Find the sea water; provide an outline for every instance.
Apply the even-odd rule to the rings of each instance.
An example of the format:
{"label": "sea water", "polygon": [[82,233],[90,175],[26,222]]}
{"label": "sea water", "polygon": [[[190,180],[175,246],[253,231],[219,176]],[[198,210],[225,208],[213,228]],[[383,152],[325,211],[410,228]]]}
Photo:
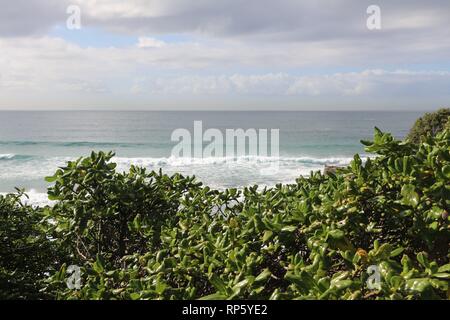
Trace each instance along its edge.
{"label": "sea water", "polygon": [[[241,187],[254,184],[269,186],[279,183],[293,183],[298,176],[307,175],[312,171],[322,170],[325,164],[344,165],[350,162],[354,155],[369,156],[364,150],[361,139],[371,139],[375,125],[400,139],[404,137],[421,112],[371,112],[367,111],[345,112],[197,112],[113,111],[0,111],[0,193],[13,192],[15,187],[26,188],[32,202],[45,204],[47,184],[43,177],[53,174],[59,166],[63,166],[67,161],[89,155],[91,151],[115,151],[114,161],[118,164],[118,170],[126,170],[132,164],[155,170],[161,169],[168,174],[179,172],[186,175],[194,175],[201,181],[214,188]],[[170,140],[173,130],[181,128],[193,130],[194,121],[202,121],[204,129],[215,128],[223,132],[227,129],[279,129],[279,168],[275,174],[269,175],[262,174],[260,169],[272,160],[266,157],[254,158],[250,162],[245,156],[232,162],[216,157],[189,159],[172,157],[172,150],[178,142]]]}

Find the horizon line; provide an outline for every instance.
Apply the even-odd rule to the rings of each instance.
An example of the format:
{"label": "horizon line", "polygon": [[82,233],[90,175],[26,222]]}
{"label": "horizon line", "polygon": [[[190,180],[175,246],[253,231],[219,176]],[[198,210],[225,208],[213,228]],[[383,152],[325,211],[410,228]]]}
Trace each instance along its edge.
{"label": "horizon line", "polygon": [[229,110],[223,109],[206,110],[202,109],[188,109],[190,110],[182,109],[129,109],[131,110],[123,109],[0,109],[0,112],[426,112],[435,111],[445,107],[436,107],[438,108],[416,109],[412,110],[396,109],[383,110],[377,109],[321,109],[317,110],[311,109],[296,110],[288,109],[275,110],[271,109],[264,110],[246,109],[235,110],[233,109]]}

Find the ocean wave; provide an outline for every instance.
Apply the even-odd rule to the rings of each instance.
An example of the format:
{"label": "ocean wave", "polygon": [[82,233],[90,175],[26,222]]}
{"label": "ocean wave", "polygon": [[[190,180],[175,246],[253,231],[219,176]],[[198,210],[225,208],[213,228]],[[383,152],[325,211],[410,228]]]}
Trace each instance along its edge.
{"label": "ocean wave", "polygon": [[[21,202],[24,204],[30,204],[28,205],[43,207],[49,205],[53,205],[54,201],[48,199],[48,197],[47,193],[45,193],[39,192],[34,189],[31,189],[25,192],[26,196],[25,195],[21,197]],[[0,191],[0,195],[6,195],[9,193],[1,192]]]}
{"label": "ocean wave", "polygon": [[9,146],[24,146],[35,145],[39,144],[39,142],[31,141],[0,141],[0,145]]}
{"label": "ocean wave", "polygon": [[[247,163],[268,164],[276,162],[282,163],[320,165],[348,165],[353,159],[353,157],[327,157],[323,158],[311,157],[287,157],[283,156],[279,157],[259,156],[220,157],[207,157],[201,158],[179,157],[163,157],[159,158],[143,157],[130,158],[120,157],[115,157],[111,160],[120,164],[154,166],[159,166],[163,165],[168,166],[203,165],[233,163]],[[369,156],[362,155],[363,158]]]}
{"label": "ocean wave", "polygon": [[29,155],[25,155],[7,154],[0,154],[0,160],[25,160],[34,158],[35,157]]}
{"label": "ocean wave", "polygon": [[42,146],[65,147],[71,148],[72,147],[80,147],[103,148],[127,148],[142,147],[144,146],[149,147],[160,148],[172,145],[168,143],[140,143],[132,142],[134,143],[124,142],[103,142],[81,141],[69,141],[65,142],[49,141],[0,141],[0,145],[7,146],[35,146],[39,145]]}
{"label": "ocean wave", "polygon": [[[127,171],[131,165],[141,166],[155,171],[161,168],[163,172],[170,175],[178,172],[186,176],[196,176],[198,180],[213,188],[221,190],[232,187],[242,187],[257,184],[261,186],[273,186],[279,183],[295,183],[295,179],[301,176],[307,176],[313,171],[323,170],[325,165],[347,165],[354,158],[350,157],[312,157],[308,156],[296,157],[282,156],[278,158],[274,157],[248,156],[229,158],[210,157],[206,158],[191,158],[169,157],[156,158],[152,157],[116,157],[111,160],[119,165],[116,171]],[[3,161],[1,165],[0,180],[3,190],[12,190],[14,186],[22,187],[35,186],[43,191],[48,185],[44,180],[45,176],[51,175],[60,167],[65,165],[68,161],[77,159],[73,157],[41,157],[37,156],[19,161]],[[46,194],[33,190],[27,192],[29,199],[23,199],[27,203],[42,206],[50,203]],[[0,159],[14,159],[18,157],[24,157],[24,155],[2,154]]]}
{"label": "ocean wave", "polygon": [[[161,167],[164,172],[174,172],[179,171],[185,173],[189,173],[194,170],[198,171],[207,172],[211,170],[210,174],[214,174],[215,171],[223,169],[228,170],[234,169],[251,171],[262,168],[269,167],[274,164],[286,169],[291,169],[302,174],[309,174],[310,170],[321,170],[326,165],[332,165],[343,166],[347,165],[352,161],[353,157],[311,157],[307,156],[297,157],[291,157],[287,156],[275,157],[256,156],[226,157],[187,158],[179,157],[121,157],[115,156],[111,161],[117,163],[119,171],[127,170],[132,165],[144,167],[153,170],[157,170]],[[0,154],[0,162],[3,162],[0,174],[0,179],[20,179],[24,178],[31,179],[42,178],[55,172],[57,168],[65,165],[68,161],[72,161],[78,159],[75,157],[46,157],[25,155],[9,154]],[[367,157],[362,155],[362,158]]]}
{"label": "ocean wave", "polygon": [[[264,156],[248,156],[226,157],[205,157],[201,158],[185,157],[177,157],[173,156],[167,157],[113,157],[112,161],[121,164],[136,164],[156,166],[157,165],[179,166],[188,165],[205,165],[209,164],[242,163],[251,162],[260,164],[277,162],[290,163],[295,163],[312,164],[325,165],[329,164],[336,165],[345,165],[350,163],[353,159],[353,157],[314,157],[306,156],[298,157],[282,156],[278,157]],[[38,160],[47,162],[53,160],[57,162],[73,160],[77,159],[77,157],[46,157],[7,153],[9,154],[0,154],[0,160]],[[361,155],[362,158],[371,157],[370,155]]]}
{"label": "ocean wave", "polygon": [[[348,157],[312,157],[308,156],[296,157],[282,156],[278,158],[272,157],[248,156],[233,158],[219,158],[215,157],[203,158],[190,158],[168,157],[159,158],[149,157],[116,157],[111,160],[117,164],[117,172],[128,171],[131,165],[142,167],[156,171],[162,169],[163,173],[170,175],[180,173],[186,176],[196,176],[198,180],[209,186],[220,190],[225,188],[246,186],[255,184],[272,186],[278,183],[292,183],[301,176],[308,176],[313,171],[323,171],[325,164],[332,165],[345,166],[354,158]],[[0,160],[0,191],[11,190],[15,187],[34,187],[40,190],[45,190],[48,186],[44,179],[45,177],[53,174],[60,167],[64,166],[69,161],[75,160],[77,157],[45,157],[35,156],[35,157],[17,161]],[[46,195],[32,192],[30,198],[32,203],[46,203]],[[4,159],[13,159],[22,155],[3,154]]]}
{"label": "ocean wave", "polygon": [[16,156],[13,154],[0,154],[0,160],[10,160],[14,158]]}

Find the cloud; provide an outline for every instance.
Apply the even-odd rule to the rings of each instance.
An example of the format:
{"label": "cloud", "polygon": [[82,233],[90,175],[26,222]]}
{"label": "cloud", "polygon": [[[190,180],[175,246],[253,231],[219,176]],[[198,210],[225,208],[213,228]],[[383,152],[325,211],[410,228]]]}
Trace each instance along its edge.
{"label": "cloud", "polygon": [[[429,95],[449,95],[446,88],[450,87],[450,72],[442,71],[429,71],[419,72],[404,70],[387,71],[383,70],[366,70],[361,72],[339,73],[327,75],[314,75],[300,76],[283,73],[272,73],[256,75],[246,75],[240,74],[213,76],[192,76],[145,78],[136,80],[132,88],[133,94],[164,95],[172,96],[177,95],[185,96],[198,95],[220,96],[227,95],[283,96],[293,96],[350,97],[372,97],[402,94],[407,93],[412,96],[420,95],[424,90]],[[411,93],[411,88],[415,88]]]}
{"label": "cloud", "polygon": [[[104,0],[74,0],[82,9],[89,22],[132,33],[197,33],[215,36],[220,36],[271,38],[304,40],[311,39],[317,40],[358,37],[364,36],[365,31],[366,8],[373,3],[367,0],[342,0],[328,1],[324,0],[312,1],[284,0],[277,1],[267,0],[247,0],[244,5],[240,0],[200,0],[194,1],[174,0]],[[377,4],[382,8],[383,21],[387,29],[433,28],[437,26],[445,27],[450,6],[447,0],[431,0],[426,2],[419,0],[411,0],[406,3],[401,0],[378,0]]]}
{"label": "cloud", "polygon": [[[450,29],[448,23],[450,4],[448,0],[420,1],[380,0],[375,3],[381,7],[382,30],[370,32],[366,27],[366,8],[374,2],[367,0],[300,1],[296,0],[249,0],[244,2],[235,0],[127,0],[16,0],[3,3],[0,12],[0,107],[13,106],[27,96],[27,103],[57,101],[63,107],[67,105],[64,99],[68,97],[80,104],[89,105],[92,101],[105,104],[117,101],[147,103],[156,97],[170,101],[173,96],[184,97],[220,96],[243,99],[249,97],[281,97],[296,105],[299,99],[356,99],[365,106],[365,98],[389,98],[396,102],[406,97],[420,97],[431,105],[448,99],[448,75],[446,71],[450,62]],[[80,5],[82,31],[64,31],[56,38],[54,29],[63,30],[68,16],[66,9],[71,4]],[[118,35],[128,41],[117,41],[115,46],[107,44],[110,35]],[[183,41],[170,41],[174,35],[182,37]],[[443,72],[419,71],[429,67]],[[97,35],[102,43],[97,46],[95,42]],[[312,100],[302,100],[300,104],[306,105]],[[410,71],[395,71],[404,68]]]}
{"label": "cloud", "polygon": [[[64,24],[67,18],[66,8],[73,4],[80,6],[84,25],[88,27],[104,28],[136,35],[178,33],[204,35],[215,37],[244,38],[248,40],[270,39],[280,41],[317,41],[343,39],[362,39],[368,36],[365,21],[367,17],[366,8],[374,2],[367,0],[339,0],[329,1],[325,0],[309,1],[287,0],[274,1],[270,0],[247,0],[244,5],[241,0],[198,0],[194,1],[178,0],[17,0],[4,3],[0,12],[0,35],[35,34],[57,24]],[[381,7],[383,29],[392,33],[400,31],[404,35],[412,29],[429,34],[439,29],[443,32],[447,26],[450,3],[446,0],[410,0],[406,3],[402,0],[379,0],[375,3]]]}
{"label": "cloud", "polygon": [[[293,67],[301,65],[319,65],[323,66],[349,64],[357,66],[367,65],[405,63],[429,63],[450,57],[450,30],[448,26],[449,0],[419,1],[381,0],[377,1],[382,13],[382,30],[370,31],[366,28],[367,8],[373,2],[366,0],[303,1],[293,0],[249,0],[245,2],[234,0],[200,0],[194,1],[172,0],[18,0],[4,3],[0,12],[0,37],[13,37],[46,36],[55,26],[64,27],[68,16],[66,9],[71,4],[80,5],[82,28],[100,29],[106,32],[124,34],[138,39],[141,47],[159,47],[164,44],[155,38],[169,34],[182,34],[207,46],[235,55],[232,59],[226,58],[230,63],[251,64],[258,50],[266,55],[267,63],[278,65],[293,63]],[[198,59],[208,59],[199,53]]]}
{"label": "cloud", "polygon": [[[156,97],[169,100],[176,96],[183,98],[210,97],[281,97],[294,100],[299,97],[340,99],[352,97],[365,98],[391,97],[395,101],[401,96],[418,97],[429,100],[431,105],[439,97],[449,98],[450,76],[448,71],[423,71],[372,69],[356,72],[302,74],[301,70],[288,68],[284,71],[254,72],[240,72],[238,66],[258,69],[261,65],[270,64],[273,71],[284,67],[303,66],[320,62],[325,55],[340,57],[340,53],[328,52],[321,53],[314,47],[302,54],[303,59],[299,59],[290,51],[280,53],[271,47],[258,50],[243,46],[227,48],[187,42],[159,45],[158,40],[146,38],[139,40],[142,47],[136,46],[121,48],[83,48],[59,38],[48,37],[36,38],[22,38],[0,39],[0,48],[2,55],[0,62],[0,92],[3,98],[1,106],[5,107],[25,93],[30,99],[46,101],[70,97],[83,103],[90,97],[99,101],[110,101],[119,96],[126,100],[150,101]],[[149,46],[158,50],[145,50]]]}
{"label": "cloud", "polygon": [[64,21],[67,17],[66,10],[69,2],[65,0],[16,0],[12,1],[2,1],[0,9],[0,37],[11,37],[37,35],[45,34],[51,28],[55,25]]}
{"label": "cloud", "polygon": [[162,41],[158,40],[154,38],[146,37],[139,37],[137,46],[140,48],[160,48],[166,45],[166,43]]}

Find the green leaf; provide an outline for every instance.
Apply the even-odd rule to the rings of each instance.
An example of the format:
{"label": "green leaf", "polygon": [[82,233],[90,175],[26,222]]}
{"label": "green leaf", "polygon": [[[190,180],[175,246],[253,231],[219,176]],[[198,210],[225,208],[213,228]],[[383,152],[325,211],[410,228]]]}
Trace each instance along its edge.
{"label": "green leaf", "polygon": [[296,228],[298,227],[293,226],[286,226],[282,228],[281,231],[284,232],[293,232],[298,229]]}
{"label": "green leaf", "polygon": [[304,290],[306,290],[308,289],[300,276],[295,274],[291,272],[287,272],[284,277],[286,280],[296,285],[300,288]]}
{"label": "green leaf", "polygon": [[97,259],[96,260],[93,264],[93,269],[99,274],[103,273],[104,269],[104,265],[103,260],[100,255],[97,255]]}
{"label": "green leaf", "polygon": [[48,195],[48,199],[51,201],[57,201],[63,199],[59,196],[57,196],[49,193]]}
{"label": "green leaf", "polygon": [[405,249],[403,247],[399,247],[397,248],[390,253],[390,257],[394,257],[400,255]]}
{"label": "green leaf", "polygon": [[273,233],[272,231],[268,230],[267,229],[264,233],[262,241],[265,242],[266,242],[272,237]]}
{"label": "green leaf", "polygon": [[58,178],[55,174],[54,176],[49,176],[45,177],[45,181],[51,183],[55,182]]}
{"label": "green leaf", "polygon": [[160,295],[162,295],[166,289],[167,288],[167,284],[160,280],[158,280],[155,288],[155,292]]}
{"label": "green leaf", "polygon": [[139,300],[141,296],[140,293],[139,293],[134,292],[130,294],[131,301],[132,300]]}
{"label": "green leaf", "polygon": [[353,284],[353,281],[351,280],[340,280],[333,282],[332,286],[339,290],[341,290],[345,289],[349,287]]}
{"label": "green leaf", "polygon": [[266,268],[255,278],[254,283],[257,283],[265,281],[270,277],[272,273],[271,273],[269,269]]}
{"label": "green leaf", "polygon": [[444,265],[440,267],[439,266],[438,272],[450,272],[450,264],[446,264]]}
{"label": "green leaf", "polygon": [[397,290],[403,285],[404,281],[404,279],[400,276],[392,276],[389,280],[390,285],[396,290]]}
{"label": "green leaf", "polygon": [[236,290],[244,288],[249,282],[249,280],[247,279],[245,279],[239,282],[235,285],[233,287],[233,291],[237,291]]}
{"label": "green leaf", "polygon": [[402,204],[409,206],[416,207],[418,207],[417,206],[419,202],[419,196],[417,192],[416,193],[415,188],[414,186],[409,184],[410,185],[404,185],[401,190],[402,200]]}
{"label": "green leaf", "polygon": [[450,281],[450,273],[440,272],[436,273],[435,274],[434,272],[433,277],[444,279],[449,279]]}
{"label": "green leaf", "polygon": [[133,220],[133,226],[135,229],[136,230],[140,230],[141,228],[141,218],[140,214],[137,214]]}
{"label": "green leaf", "polygon": [[417,259],[419,262],[423,267],[428,268],[429,266],[429,264],[426,254],[427,253],[421,252],[417,254]]}
{"label": "green leaf", "polygon": [[205,296],[202,297],[197,300],[225,300],[227,297],[222,294],[221,294],[217,292],[216,293]]}
{"label": "green leaf", "polygon": [[416,279],[410,279],[406,281],[405,289],[411,291],[423,292],[429,288],[431,287],[431,283],[429,279],[425,278],[418,278]]}
{"label": "green leaf", "polygon": [[450,165],[446,165],[442,168],[442,172],[444,176],[450,179]]}
{"label": "green leaf", "polygon": [[366,146],[370,146],[373,145],[373,142],[368,140],[360,140],[361,143]]}
{"label": "green leaf", "polygon": [[228,293],[227,292],[227,289],[225,284],[221,278],[217,275],[215,274],[212,274],[209,280],[211,283],[219,293],[224,294]]}
{"label": "green leaf", "polygon": [[338,229],[333,229],[335,230],[330,230],[328,233],[329,236],[334,239],[337,240],[343,239],[345,235],[343,231]]}

